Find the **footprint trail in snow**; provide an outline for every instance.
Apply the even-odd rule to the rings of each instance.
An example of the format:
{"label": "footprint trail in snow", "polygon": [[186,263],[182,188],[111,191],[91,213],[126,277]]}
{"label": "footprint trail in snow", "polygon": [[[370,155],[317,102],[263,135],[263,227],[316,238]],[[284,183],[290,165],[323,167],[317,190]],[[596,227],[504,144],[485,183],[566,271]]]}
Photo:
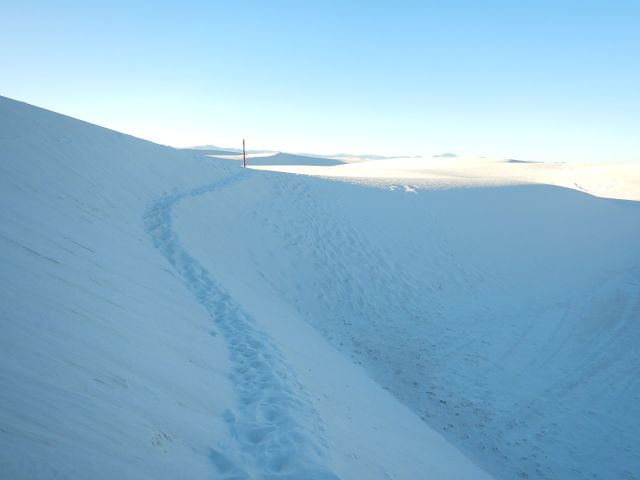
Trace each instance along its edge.
{"label": "footprint trail in snow", "polygon": [[239,181],[248,174],[240,172],[213,184],[188,191],[168,194],[155,201],[145,215],[145,227],[155,246],[170,263],[212,318],[223,335],[228,347],[232,368],[231,378],[239,401],[238,409],[225,413],[230,435],[225,445],[209,452],[220,477],[226,479],[282,479],[337,480],[337,476],[326,466],[329,461],[329,454],[321,421],[305,391],[295,378],[283,355],[270,339],[214,279],[184,248],[172,228],[172,207],[184,198],[215,192]]}

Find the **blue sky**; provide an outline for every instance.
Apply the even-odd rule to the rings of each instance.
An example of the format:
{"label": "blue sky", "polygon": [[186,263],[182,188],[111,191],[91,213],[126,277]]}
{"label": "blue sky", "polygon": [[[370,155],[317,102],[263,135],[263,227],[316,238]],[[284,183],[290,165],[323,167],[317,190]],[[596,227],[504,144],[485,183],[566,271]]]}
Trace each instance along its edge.
{"label": "blue sky", "polygon": [[406,2],[350,1],[286,2],[282,1],[86,2],[77,1],[41,2],[0,0],[0,94],[165,144],[183,146],[211,143],[237,147],[245,136],[250,147],[322,153],[428,154],[449,151],[460,154],[498,156],[537,160],[640,161],[640,1],[470,1]]}

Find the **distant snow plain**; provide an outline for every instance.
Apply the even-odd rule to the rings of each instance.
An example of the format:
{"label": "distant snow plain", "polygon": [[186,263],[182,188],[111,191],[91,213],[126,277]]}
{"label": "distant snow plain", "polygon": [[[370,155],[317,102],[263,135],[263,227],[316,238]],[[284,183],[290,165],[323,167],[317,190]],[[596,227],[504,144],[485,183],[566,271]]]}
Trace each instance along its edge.
{"label": "distant snow plain", "polygon": [[287,165],[274,158],[270,165],[269,156],[262,156],[259,161],[250,164],[251,168],[317,176],[338,179],[359,179],[368,184],[394,185],[393,181],[410,182],[418,188],[442,188],[544,184],[564,187],[582,191],[599,197],[634,200],[640,200],[640,163],[542,163],[499,158],[444,156],[378,159],[372,160],[360,159],[329,168],[314,162],[313,158],[299,157],[302,161],[296,165]]}

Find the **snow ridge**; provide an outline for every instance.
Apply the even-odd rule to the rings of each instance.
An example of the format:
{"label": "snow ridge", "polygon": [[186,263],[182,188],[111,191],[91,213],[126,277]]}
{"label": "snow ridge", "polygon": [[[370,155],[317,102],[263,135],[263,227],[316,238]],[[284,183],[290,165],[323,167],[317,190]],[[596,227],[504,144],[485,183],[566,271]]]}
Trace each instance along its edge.
{"label": "snow ridge", "polygon": [[239,402],[237,411],[227,411],[225,418],[230,431],[229,444],[210,451],[210,457],[222,479],[284,479],[337,480],[337,476],[328,469],[329,453],[322,422],[303,387],[295,378],[283,355],[270,339],[215,280],[182,246],[172,227],[172,207],[186,197],[200,195],[222,189],[236,183],[246,176],[246,172],[240,172],[215,183],[184,192],[175,192],[164,196],[153,203],[145,215],[144,224],[156,247],[169,262],[214,321],[225,339],[233,369],[231,380],[235,387]]}

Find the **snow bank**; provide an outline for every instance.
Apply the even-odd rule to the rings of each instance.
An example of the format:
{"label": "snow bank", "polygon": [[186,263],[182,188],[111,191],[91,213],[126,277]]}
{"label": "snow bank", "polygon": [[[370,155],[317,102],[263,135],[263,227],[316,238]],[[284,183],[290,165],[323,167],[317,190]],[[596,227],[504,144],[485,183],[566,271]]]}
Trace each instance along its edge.
{"label": "snow bank", "polygon": [[[157,145],[0,97],[0,303],[0,471],[9,479],[64,478],[303,478],[307,479],[388,478],[489,478],[461,453],[327,343],[287,301],[265,298],[261,290],[235,298],[236,285],[254,281],[243,256],[237,258],[237,270],[227,279],[210,259],[233,260],[233,250],[213,251],[220,237],[231,246],[256,237],[252,224],[230,216],[238,196],[252,198],[250,178],[261,181],[260,189],[270,188],[271,176],[239,169],[236,165]],[[204,201],[206,228],[201,228],[200,198]]]}
{"label": "snow bank", "polygon": [[150,200],[166,191],[214,180],[225,174],[224,167],[215,167],[201,157],[186,154],[0,97],[0,286],[0,328],[0,462],[4,478],[163,478],[204,477],[210,473],[209,446],[224,435],[223,414],[233,398],[233,389],[226,376],[229,364],[224,347],[205,311],[191,299],[181,282],[153,248],[143,227],[142,216]]}
{"label": "snow bank", "polygon": [[240,168],[235,163],[163,147],[0,97],[0,328],[0,468],[8,478],[136,478],[480,479],[489,477],[461,453],[498,478],[581,479],[634,478],[640,470],[640,384],[636,381],[640,355],[640,210],[638,202],[601,199],[576,190],[624,198],[637,198],[635,167],[541,165],[468,158],[382,160],[335,166],[279,166],[279,170],[335,177],[364,185]]}
{"label": "snow bank", "polygon": [[[300,176],[263,172],[228,191],[225,211],[208,212],[214,199],[203,196],[184,204],[176,213],[176,228],[183,233],[190,250],[216,273],[233,295],[254,312],[268,311],[281,302],[294,312],[269,317],[284,349],[314,356],[294,333],[287,333],[289,316],[303,316],[336,347],[366,369],[372,377],[498,478],[576,479],[587,478],[633,478],[640,469],[640,385],[636,382],[640,337],[640,204],[603,199],[572,190],[544,185],[426,189],[391,183],[384,189]],[[224,218],[231,231],[215,232],[214,220]],[[325,368],[323,359],[311,364],[317,371]]]}

